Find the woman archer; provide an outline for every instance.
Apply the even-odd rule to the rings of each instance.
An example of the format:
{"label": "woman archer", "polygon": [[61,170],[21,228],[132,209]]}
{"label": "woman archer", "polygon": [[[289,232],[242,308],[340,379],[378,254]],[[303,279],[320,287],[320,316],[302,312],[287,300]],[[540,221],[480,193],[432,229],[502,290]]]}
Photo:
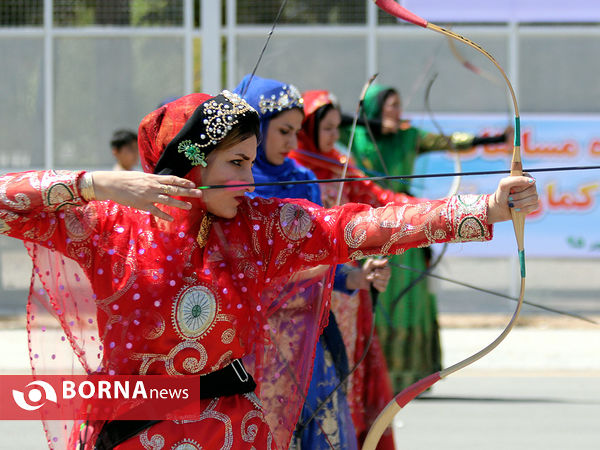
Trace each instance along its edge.
{"label": "woman archer", "polygon": [[[526,177],[511,177],[501,180],[494,195],[452,197],[445,200],[389,205],[376,209],[364,204],[350,204],[327,210],[305,200],[253,199],[244,196],[253,186],[198,190],[196,186],[252,184],[259,125],[257,112],[239,97],[226,91],[218,95],[191,94],[161,107],[144,118],[139,129],[139,145],[144,173],[61,171],[35,171],[7,174],[0,178],[0,229],[3,234],[24,240],[35,265],[27,314],[33,368],[36,373],[52,369],[66,352],[73,354],[81,372],[108,374],[201,375],[201,415],[197,421],[161,421],[139,430],[128,429],[130,423],[92,423],[83,443],[77,425],[44,422],[50,448],[90,448],[99,444],[118,449],[159,448],[288,448],[309,380],[315,346],[329,309],[330,281],[323,284],[320,304],[304,300],[302,280],[290,288],[294,273],[320,265],[333,265],[369,255],[397,253],[436,242],[461,242],[492,239],[492,223],[510,219],[509,194],[515,207],[528,214],[538,206],[534,181]],[[61,327],[55,342],[43,337],[46,330],[38,315],[48,310]]]}

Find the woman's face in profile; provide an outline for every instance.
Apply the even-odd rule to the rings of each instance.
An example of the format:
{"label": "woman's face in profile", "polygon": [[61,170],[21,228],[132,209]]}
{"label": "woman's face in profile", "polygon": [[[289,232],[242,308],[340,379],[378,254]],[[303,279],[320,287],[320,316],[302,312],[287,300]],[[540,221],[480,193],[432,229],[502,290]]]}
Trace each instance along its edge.
{"label": "woman's face in profile", "polygon": [[[252,166],[256,157],[257,138],[252,136],[228,148],[217,149],[209,153],[206,159],[207,167],[196,166],[190,173],[188,177],[198,185],[250,184],[254,182],[252,171]],[[235,217],[238,207],[245,197],[245,193],[254,191],[254,186],[231,189],[208,189],[203,191],[203,201],[208,211],[216,216],[229,219]]]}
{"label": "woman's face in profile", "polygon": [[339,127],[341,123],[341,113],[336,109],[330,109],[325,115],[319,123],[318,140],[318,147],[320,152],[327,152],[332,149],[339,138]]}
{"label": "woman's face in profile", "polygon": [[401,101],[399,95],[395,93],[391,93],[386,98],[382,106],[381,116],[382,120],[382,130],[384,134],[389,133],[393,133],[399,130],[402,111],[401,106]]}
{"label": "woman's face in profile", "polygon": [[294,108],[284,112],[271,119],[268,126],[265,142],[265,155],[268,162],[277,166],[282,165],[289,153],[297,148],[297,132],[300,130],[304,116],[300,109]]}

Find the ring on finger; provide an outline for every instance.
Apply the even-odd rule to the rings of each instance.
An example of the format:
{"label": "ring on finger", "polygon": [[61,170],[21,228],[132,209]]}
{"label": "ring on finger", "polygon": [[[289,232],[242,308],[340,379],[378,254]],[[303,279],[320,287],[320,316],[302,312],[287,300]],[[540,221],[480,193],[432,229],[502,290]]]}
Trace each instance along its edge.
{"label": "ring on finger", "polygon": [[162,193],[165,195],[170,195],[172,192],[171,186],[169,185],[163,185],[161,188]]}

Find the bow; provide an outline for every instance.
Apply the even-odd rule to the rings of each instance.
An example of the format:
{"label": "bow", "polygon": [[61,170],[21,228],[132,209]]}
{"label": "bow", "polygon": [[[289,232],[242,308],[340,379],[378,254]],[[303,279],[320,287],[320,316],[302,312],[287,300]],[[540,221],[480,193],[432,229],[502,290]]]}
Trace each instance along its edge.
{"label": "bow", "polygon": [[[432,87],[439,73],[434,73],[426,87],[424,100],[425,108],[430,117],[432,123],[440,135],[445,137],[447,146],[453,156],[454,162],[454,170],[458,175],[462,170],[462,166],[460,156],[453,143],[451,138],[445,135],[443,130],[440,124],[434,116],[430,101],[430,96]],[[457,175],[453,180],[446,197],[452,196],[457,194],[460,187],[461,180],[461,176]]]}
{"label": "bow", "polygon": [[462,65],[468,70],[484,78],[498,86],[503,86],[503,82],[497,77],[493,74],[475,65],[466,59],[460,52],[456,46],[455,42],[452,38],[448,38],[448,44],[453,55],[459,62]]}
{"label": "bow", "polygon": [[[482,68],[475,65],[462,55],[457,47],[454,39],[448,37],[447,41],[452,54],[459,63],[468,70],[492,83],[496,86],[504,87],[503,81],[492,73]],[[510,112],[510,99],[505,96],[506,106],[508,117],[507,119],[509,126],[511,121]]]}
{"label": "bow", "polygon": [[[440,380],[460,370],[478,360],[492,351],[502,342],[512,329],[520,312],[523,303],[525,284],[524,227],[525,214],[510,209],[517,243],[520,266],[521,283],[519,299],[517,306],[509,323],[499,336],[491,343],[475,354],[447,368],[433,374],[417,382],[400,392],[393,401],[388,404],[380,414],[370,429],[363,446],[363,450],[375,449],[380,438],[395,416],[408,402]],[[515,118],[515,138],[510,173],[513,177],[523,175],[520,149],[520,121],[518,107],[515,94],[511,84],[506,74],[502,68],[490,54],[480,46],[466,38],[427,21],[404,8],[392,0],[373,0],[377,6],[388,13],[398,18],[467,44],[487,57],[496,67],[500,72],[510,92],[514,108]]]}

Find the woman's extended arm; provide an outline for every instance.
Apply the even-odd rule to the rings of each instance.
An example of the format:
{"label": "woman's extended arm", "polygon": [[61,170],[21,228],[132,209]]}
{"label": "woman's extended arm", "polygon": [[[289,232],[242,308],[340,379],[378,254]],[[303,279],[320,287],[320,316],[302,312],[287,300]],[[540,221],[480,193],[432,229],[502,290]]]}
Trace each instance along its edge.
{"label": "woman's extended arm", "polygon": [[[410,248],[427,246],[434,243],[479,241],[492,239],[492,223],[511,219],[509,204],[527,214],[537,208],[537,195],[534,180],[527,177],[510,177],[502,179],[494,195],[467,195],[451,197],[447,199],[404,204],[400,205],[392,203],[380,208],[373,208],[363,204],[348,204],[330,209],[323,209],[309,202],[300,201],[286,202],[272,199],[270,205],[275,207],[266,216],[259,214],[261,222],[249,227],[255,233],[265,233],[270,246],[259,250],[268,264],[270,274],[275,274],[321,264],[335,264],[372,255],[401,253]],[[263,209],[257,202],[258,209]],[[256,242],[262,239],[252,239]]]}
{"label": "woman's extended arm", "polygon": [[103,214],[99,214],[94,202],[88,204],[89,200],[112,200],[127,206],[149,211],[159,217],[169,220],[169,216],[154,205],[157,203],[187,209],[191,206],[186,202],[172,198],[171,195],[197,197],[202,196],[191,181],[175,177],[145,174],[140,172],[105,172],[59,171],[50,170],[6,174],[0,178],[0,233],[26,241],[36,242],[46,247],[66,253],[68,246],[75,241],[81,241],[81,236],[88,236],[99,227]]}

